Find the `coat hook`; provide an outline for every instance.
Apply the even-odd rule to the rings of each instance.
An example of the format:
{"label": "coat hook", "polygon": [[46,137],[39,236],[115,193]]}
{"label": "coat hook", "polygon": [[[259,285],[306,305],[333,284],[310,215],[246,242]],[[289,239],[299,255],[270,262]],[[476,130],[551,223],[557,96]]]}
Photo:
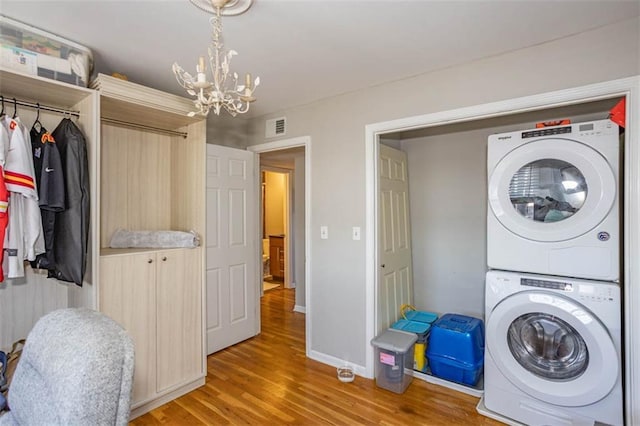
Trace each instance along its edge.
{"label": "coat hook", "polygon": [[35,104],[37,105],[37,113],[36,120],[34,121],[39,122],[40,110],[40,105],[39,103]]}

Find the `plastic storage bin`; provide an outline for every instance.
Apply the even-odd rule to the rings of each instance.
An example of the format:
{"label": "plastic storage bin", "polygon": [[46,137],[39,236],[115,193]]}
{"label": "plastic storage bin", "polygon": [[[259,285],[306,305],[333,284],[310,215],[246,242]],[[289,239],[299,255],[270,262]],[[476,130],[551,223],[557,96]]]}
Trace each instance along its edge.
{"label": "plastic storage bin", "polygon": [[417,339],[417,334],[398,330],[389,329],[372,340],[371,343],[375,348],[375,359],[377,360],[376,373],[376,384],[380,387],[399,394],[403,393],[413,379],[413,361],[414,345]]}
{"label": "plastic storage bin", "polygon": [[417,337],[417,340],[414,347],[414,352],[413,369],[418,371],[425,372],[427,368],[426,355],[427,340],[431,325],[427,323],[414,321],[403,320],[399,320],[391,326],[392,329],[415,333]]}
{"label": "plastic storage bin", "polygon": [[18,21],[0,15],[0,65],[14,71],[29,75],[35,75],[84,87],[88,87],[93,67],[93,60],[92,53],[87,47]]}
{"label": "plastic storage bin", "polygon": [[404,312],[403,316],[406,320],[420,322],[430,324],[434,323],[438,319],[438,315],[432,312],[412,310],[413,311],[408,311]]}
{"label": "plastic storage bin", "polygon": [[475,386],[480,378],[484,361],[484,328],[482,320],[467,316],[455,314],[446,314],[433,324],[430,331],[427,355],[432,374],[443,379],[468,385]]}

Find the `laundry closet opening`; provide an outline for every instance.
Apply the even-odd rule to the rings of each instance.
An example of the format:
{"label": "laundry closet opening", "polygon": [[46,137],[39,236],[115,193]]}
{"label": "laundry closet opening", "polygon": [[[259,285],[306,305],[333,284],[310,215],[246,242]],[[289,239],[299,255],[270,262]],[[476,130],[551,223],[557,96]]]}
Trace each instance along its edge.
{"label": "laundry closet opening", "polygon": [[[607,119],[610,109],[622,98],[618,96],[602,100],[452,124],[383,134],[379,138],[379,143],[406,153],[409,194],[409,211],[412,269],[412,302],[417,308],[438,313],[456,313],[484,319],[484,290],[487,265],[487,138],[492,134],[535,128],[538,122],[567,119],[574,123]],[[381,314],[381,300],[387,296],[381,285],[383,273],[378,273],[376,327],[378,331],[390,326],[393,319]],[[376,252],[380,255],[381,236],[377,240]],[[378,230],[384,215],[378,210]],[[622,187],[621,181],[616,183],[620,192]]]}

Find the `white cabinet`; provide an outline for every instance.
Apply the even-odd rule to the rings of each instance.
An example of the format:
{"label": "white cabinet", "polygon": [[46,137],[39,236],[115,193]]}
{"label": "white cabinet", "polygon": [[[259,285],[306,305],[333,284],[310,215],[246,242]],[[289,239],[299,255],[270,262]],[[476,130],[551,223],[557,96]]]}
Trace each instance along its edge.
{"label": "white cabinet", "polygon": [[100,146],[100,214],[99,229],[100,277],[99,308],[122,324],[132,334],[136,348],[132,419],[204,384],[206,373],[206,361],[204,347],[204,251],[201,247],[189,249],[110,249],[109,243],[114,231],[120,228],[133,231],[144,230],[196,231],[200,238],[201,246],[205,246],[205,196],[206,126],[205,117],[187,117],[193,106],[191,100],[100,74],[92,85],[100,94],[101,141]]}
{"label": "white cabinet", "polygon": [[100,302],[101,310],[124,326],[132,336],[135,346],[135,366],[132,408],[136,409],[180,387],[203,377],[202,349],[202,287],[200,283],[201,248],[138,252],[115,250],[104,250],[101,258],[100,291]]}

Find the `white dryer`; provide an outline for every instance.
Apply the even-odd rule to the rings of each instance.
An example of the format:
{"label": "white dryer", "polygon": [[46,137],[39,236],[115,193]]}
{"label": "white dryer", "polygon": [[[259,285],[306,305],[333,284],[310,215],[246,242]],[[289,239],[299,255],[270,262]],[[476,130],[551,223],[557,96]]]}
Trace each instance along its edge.
{"label": "white dryer", "polygon": [[591,425],[598,422],[610,425],[623,425],[623,401],[621,363],[621,302],[619,286],[614,283],[600,282],[490,270],[487,274],[485,295],[486,321],[485,363],[484,370],[484,404],[488,410],[528,425]]}
{"label": "white dryer", "polygon": [[488,205],[487,228],[487,259],[489,268],[496,269],[612,281],[619,280],[620,227],[619,212],[619,143],[618,126],[610,120],[597,121],[492,135],[488,139]]}

